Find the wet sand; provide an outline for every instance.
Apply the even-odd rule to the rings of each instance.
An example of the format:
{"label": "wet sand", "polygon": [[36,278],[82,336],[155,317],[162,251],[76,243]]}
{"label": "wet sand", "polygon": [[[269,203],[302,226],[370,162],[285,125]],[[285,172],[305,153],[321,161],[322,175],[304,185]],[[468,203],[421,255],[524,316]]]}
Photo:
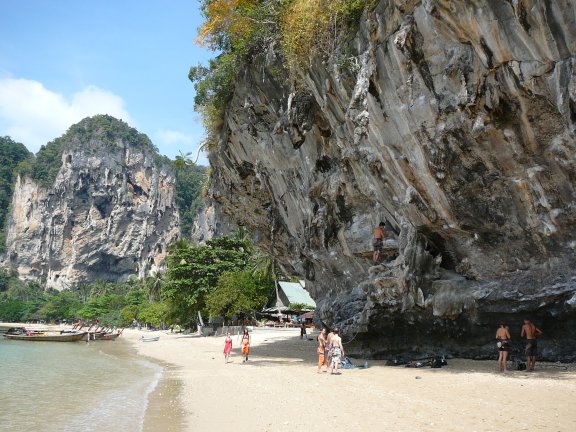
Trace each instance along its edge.
{"label": "wet sand", "polygon": [[[576,430],[576,411],[573,406],[576,395],[576,365],[568,365],[566,370],[555,365],[538,363],[534,373],[513,371],[507,374],[496,373],[496,362],[453,359],[443,369],[387,367],[381,362],[369,361],[369,369],[344,370],[339,376],[316,373],[315,340],[299,340],[299,330],[256,329],[252,334],[252,352],[248,363],[242,363],[239,353],[239,338],[233,336],[233,353],[230,363],[224,364],[223,354],[224,338],[188,336],[161,332],[124,331],[123,339],[133,344],[139,354],[165,363],[165,378],[151,397],[144,431],[174,430],[191,431],[291,431],[321,429],[367,430],[483,432],[505,430],[518,430],[571,432]],[[158,342],[140,342],[141,335],[161,337]],[[363,359],[354,359],[355,364],[365,364]]]}

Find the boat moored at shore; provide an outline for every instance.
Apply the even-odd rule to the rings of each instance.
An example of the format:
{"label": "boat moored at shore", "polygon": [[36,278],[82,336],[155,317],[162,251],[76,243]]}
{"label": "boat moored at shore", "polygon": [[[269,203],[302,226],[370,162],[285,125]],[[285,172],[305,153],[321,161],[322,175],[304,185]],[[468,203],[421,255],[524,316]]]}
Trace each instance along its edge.
{"label": "boat moored at shore", "polygon": [[7,339],[14,340],[41,341],[62,342],[73,342],[85,339],[86,332],[79,331],[66,333],[62,332],[55,332],[32,329],[27,329],[23,327],[14,327],[9,329],[3,336]]}

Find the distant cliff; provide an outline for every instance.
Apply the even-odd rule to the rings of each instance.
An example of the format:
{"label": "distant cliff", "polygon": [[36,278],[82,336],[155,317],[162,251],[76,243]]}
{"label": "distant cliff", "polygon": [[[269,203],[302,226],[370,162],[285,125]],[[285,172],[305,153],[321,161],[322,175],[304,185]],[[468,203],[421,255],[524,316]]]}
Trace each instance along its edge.
{"label": "distant cliff", "polygon": [[142,277],[159,269],[166,254],[167,246],[179,237],[179,215],[175,203],[175,173],[169,161],[159,156],[149,139],[124,123],[109,116],[96,116],[85,119],[70,128],[68,132],[42,149],[34,165],[23,168],[15,183],[7,234],[5,264],[15,269],[20,277],[46,281],[47,286],[62,289],[79,282],[97,280],[122,280],[133,274]]}
{"label": "distant cliff", "polygon": [[[576,359],[576,28],[576,0],[454,1],[379,0],[373,9],[365,11],[357,35],[337,49],[347,52],[344,64],[312,57],[297,87],[281,76],[283,57],[275,43],[239,73],[215,148],[211,151],[211,198],[221,221],[254,227],[258,241],[276,256],[287,272],[302,275],[319,306],[316,317],[342,327],[349,352],[382,357],[399,352],[445,352],[482,358],[494,354],[492,340],[498,321],[507,320],[516,339],[522,317],[531,316],[545,331],[541,354],[548,359]],[[397,257],[384,265],[371,267],[371,227],[385,219],[399,235]]]}

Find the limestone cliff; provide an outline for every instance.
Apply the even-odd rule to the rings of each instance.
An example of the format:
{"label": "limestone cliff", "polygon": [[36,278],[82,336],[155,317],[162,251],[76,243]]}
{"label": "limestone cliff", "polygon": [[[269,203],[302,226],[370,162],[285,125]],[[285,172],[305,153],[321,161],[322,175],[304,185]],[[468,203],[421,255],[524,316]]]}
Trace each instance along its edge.
{"label": "limestone cliff", "polygon": [[[260,244],[273,252],[288,272],[301,274],[319,306],[317,317],[342,327],[349,351],[379,356],[405,351],[440,352],[482,357],[494,353],[492,341],[498,320],[507,320],[517,340],[522,317],[529,316],[543,328],[542,356],[552,359],[575,359],[576,289],[575,257],[576,230],[576,0],[447,1],[443,0],[379,0],[374,10],[366,13],[355,38],[347,48],[353,54],[340,63],[315,58],[296,92],[277,72],[281,57],[272,46],[266,55],[240,73],[217,149],[211,153],[213,201],[227,220],[254,227]],[[383,265],[371,267],[370,252],[371,228],[381,220],[387,220],[398,235],[398,256]]]}
{"label": "limestone cliff", "polygon": [[166,253],[167,245],[179,237],[179,215],[174,203],[174,175],[169,165],[161,160],[149,140],[124,123],[108,116],[97,116],[84,120],[70,129],[58,142],[62,147],[61,166],[55,179],[46,188],[26,174],[19,176],[15,185],[7,236],[6,263],[16,269],[20,277],[37,280],[45,279],[48,287],[63,289],[79,282],[101,280],[124,280],[130,275],[144,276],[159,269]]}

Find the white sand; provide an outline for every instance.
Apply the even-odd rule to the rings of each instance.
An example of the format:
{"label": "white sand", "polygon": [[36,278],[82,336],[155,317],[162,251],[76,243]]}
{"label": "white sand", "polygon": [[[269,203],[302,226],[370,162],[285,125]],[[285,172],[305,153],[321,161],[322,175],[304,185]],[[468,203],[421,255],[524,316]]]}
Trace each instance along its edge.
{"label": "white sand", "polygon": [[[161,332],[155,333],[125,330],[123,337],[133,343],[139,354],[177,366],[169,369],[169,373],[179,378],[183,384],[180,395],[186,431],[313,431],[317,430],[374,431],[449,431],[482,432],[508,430],[576,432],[576,366],[572,365],[566,370],[536,363],[537,372],[511,372],[505,375],[496,372],[496,362],[483,362],[451,359],[448,366],[441,369],[392,367],[383,366],[383,362],[369,361],[369,369],[345,370],[339,377],[316,373],[315,341],[299,340],[299,330],[266,330],[256,329],[252,335],[252,351],[249,363],[243,364],[238,352],[239,340],[234,335],[232,363],[224,364],[223,353],[224,337],[199,338]],[[160,341],[145,343],[137,340],[143,334],[147,336],[160,335]],[[364,360],[353,360],[362,365]]]}

